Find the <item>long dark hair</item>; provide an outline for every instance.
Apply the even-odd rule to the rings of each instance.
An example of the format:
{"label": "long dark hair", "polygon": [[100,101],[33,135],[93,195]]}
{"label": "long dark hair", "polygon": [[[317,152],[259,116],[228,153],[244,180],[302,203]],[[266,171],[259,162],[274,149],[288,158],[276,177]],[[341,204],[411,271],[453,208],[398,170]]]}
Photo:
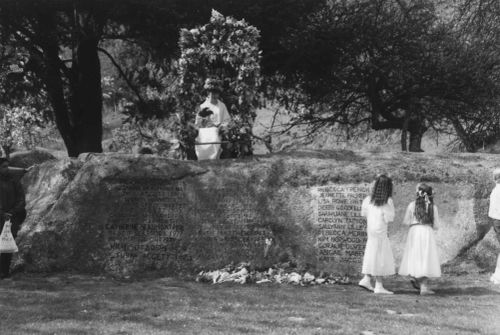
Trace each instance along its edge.
{"label": "long dark hair", "polygon": [[415,216],[421,223],[433,225],[434,221],[433,212],[434,214],[433,193],[432,187],[424,183],[419,183],[416,190],[417,191],[415,203]]}
{"label": "long dark hair", "polygon": [[393,188],[392,179],[385,175],[379,175],[375,181],[372,191],[371,198],[371,203],[377,206],[381,206],[385,205],[390,197],[392,197],[392,192]]}

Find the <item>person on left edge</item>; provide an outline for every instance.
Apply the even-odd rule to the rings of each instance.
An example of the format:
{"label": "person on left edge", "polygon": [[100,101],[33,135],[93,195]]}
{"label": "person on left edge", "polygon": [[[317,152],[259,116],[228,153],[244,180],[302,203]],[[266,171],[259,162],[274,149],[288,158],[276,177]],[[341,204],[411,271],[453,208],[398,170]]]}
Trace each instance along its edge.
{"label": "person on left edge", "polygon": [[[2,230],[5,222],[9,217],[12,224],[11,230],[13,236],[15,239],[22,224],[26,217],[25,200],[25,194],[21,184],[17,179],[13,178],[9,170],[9,160],[4,157],[0,157],[0,231]],[[0,256],[0,279],[4,279],[10,277],[10,267],[12,259],[12,253],[2,253]]]}

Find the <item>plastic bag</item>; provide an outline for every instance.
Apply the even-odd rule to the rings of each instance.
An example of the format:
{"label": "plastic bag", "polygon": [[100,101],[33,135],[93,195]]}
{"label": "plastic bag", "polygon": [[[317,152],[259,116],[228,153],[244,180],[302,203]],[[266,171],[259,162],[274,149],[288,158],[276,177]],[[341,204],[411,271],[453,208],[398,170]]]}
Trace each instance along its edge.
{"label": "plastic bag", "polygon": [[4,225],[3,229],[0,235],[0,253],[13,253],[18,252],[18,248],[14,238],[11,231],[11,225],[12,225],[10,220],[7,220]]}

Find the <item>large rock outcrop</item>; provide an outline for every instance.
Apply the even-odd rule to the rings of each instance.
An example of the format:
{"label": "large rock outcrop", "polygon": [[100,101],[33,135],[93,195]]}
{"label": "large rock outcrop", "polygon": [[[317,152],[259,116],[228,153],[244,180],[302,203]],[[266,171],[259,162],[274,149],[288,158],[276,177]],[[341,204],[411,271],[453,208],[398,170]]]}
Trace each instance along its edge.
{"label": "large rock outcrop", "polygon": [[28,168],[34,165],[41,164],[47,161],[56,159],[56,157],[46,150],[36,149],[28,151],[21,151],[15,152],[10,155],[10,165],[13,167],[24,168]]}
{"label": "large rock outcrop", "polygon": [[435,155],[396,153],[366,153],[338,151],[333,152],[301,152],[255,157],[251,159],[195,162],[170,160],[150,155],[125,155],[111,154],[85,155],[76,160],[67,159],[45,162],[23,177],[28,196],[28,217],[19,235],[20,253],[16,263],[28,271],[73,270],[127,276],[152,271],[169,274],[223,266],[230,262],[250,261],[257,266],[265,266],[279,261],[294,260],[299,266],[349,274],[358,274],[366,236],[364,222],[359,216],[359,205],[376,173],[387,172],[395,182],[394,198],[397,214],[389,233],[396,257],[399,262],[408,230],[401,223],[406,206],[414,197],[416,182],[425,181],[434,186],[442,223],[437,235],[442,263],[456,261],[460,256],[488,269],[494,268],[494,260],[500,249],[493,232],[489,233],[492,222],[487,216],[489,194],[494,185],[490,173],[496,162],[496,156],[484,154]]}

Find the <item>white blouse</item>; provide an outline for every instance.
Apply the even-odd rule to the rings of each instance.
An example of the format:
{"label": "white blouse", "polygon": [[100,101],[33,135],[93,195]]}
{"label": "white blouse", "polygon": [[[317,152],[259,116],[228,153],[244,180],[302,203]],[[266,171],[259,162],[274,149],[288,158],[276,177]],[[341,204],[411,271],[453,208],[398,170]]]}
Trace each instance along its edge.
{"label": "white blouse", "polygon": [[[403,222],[406,225],[420,224],[419,220],[418,220],[414,214],[415,212],[415,200],[408,205]],[[433,228],[437,230],[440,224],[440,221],[437,206],[433,205]]]}
{"label": "white blouse", "polygon": [[380,206],[376,206],[371,203],[371,197],[367,196],[363,201],[361,209],[361,215],[367,218],[368,231],[377,234],[386,234],[387,232],[388,223],[394,221],[395,213],[394,206],[392,198],[389,198],[387,204]]}
{"label": "white blouse", "polygon": [[[217,104],[212,104],[209,98],[204,103],[200,105],[200,109],[208,108],[214,113],[210,117],[215,126],[224,125],[222,126],[227,126],[228,124],[231,120],[231,118],[228,112],[227,108],[223,102],[219,100],[218,99]],[[198,115],[197,118],[198,120]]]}
{"label": "white blouse", "polygon": [[496,184],[495,188],[492,191],[490,197],[489,211],[488,216],[493,219],[500,220],[500,184]]}

